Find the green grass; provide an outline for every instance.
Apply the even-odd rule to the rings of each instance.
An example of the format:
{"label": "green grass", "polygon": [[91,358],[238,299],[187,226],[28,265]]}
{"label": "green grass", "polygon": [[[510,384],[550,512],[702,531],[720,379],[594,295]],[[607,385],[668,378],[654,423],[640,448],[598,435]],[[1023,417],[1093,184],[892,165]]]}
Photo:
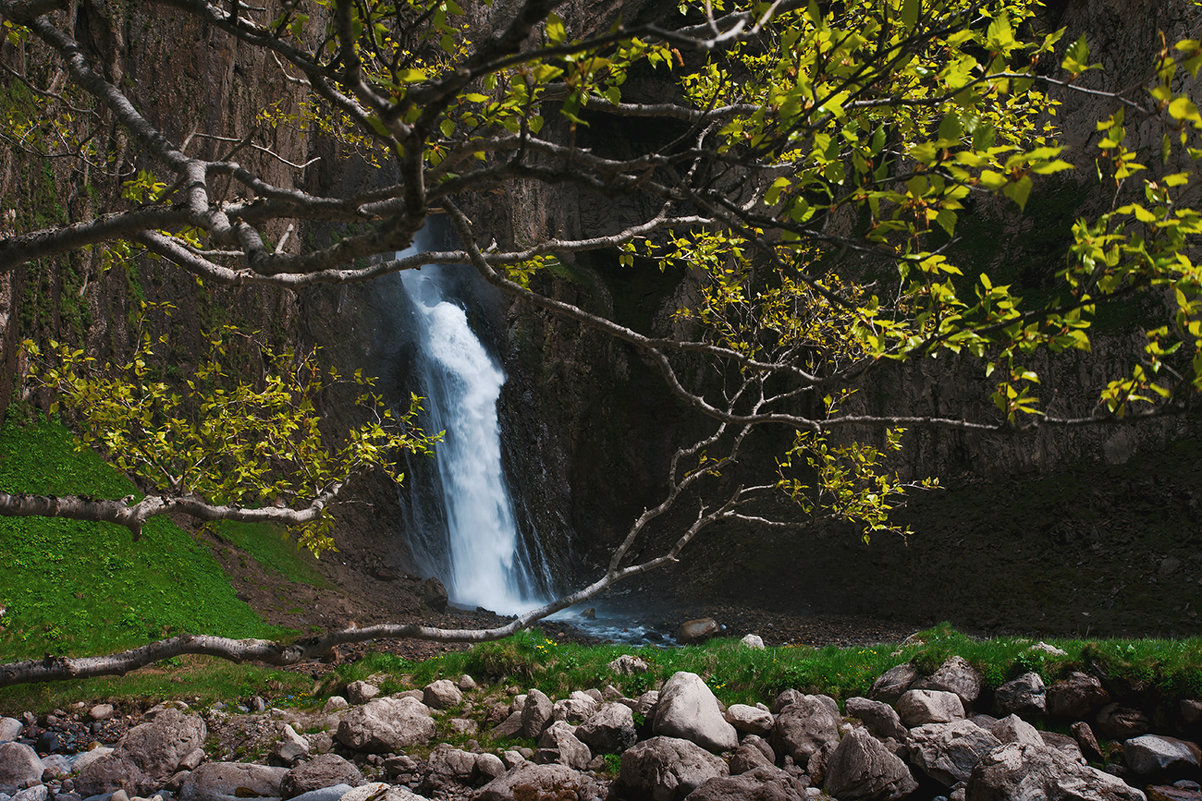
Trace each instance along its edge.
{"label": "green grass", "polygon": [[[357,663],[340,667],[327,681],[325,691],[332,692],[342,683],[382,674],[385,693],[421,686],[437,678],[455,678],[466,672],[479,681],[539,688],[553,697],[565,697],[570,691],[613,684],[631,697],[656,687],[678,670],[700,674],[724,703],[769,702],[785,688],[827,694],[840,700],[867,693],[874,679],[890,667],[913,660],[924,672],[932,672],[950,656],[960,655],[981,670],[988,686],[994,687],[1027,671],[1037,671],[1048,684],[1072,670],[1092,668],[1136,690],[1157,692],[1168,697],[1202,697],[1202,638],[1179,640],[1051,640],[1067,654],[1057,657],[1031,650],[1034,640],[1022,638],[973,639],[945,625],[920,633],[913,644],[843,648],[777,647],[754,652],[733,640],[718,640],[696,646],[670,648],[557,644],[536,630],[420,662],[412,662],[387,654],[370,655]],[[639,654],[652,667],[646,674],[615,676],[605,665],[621,653]]]}
{"label": "green grass", "polygon": [[278,527],[264,523],[242,523],[226,521],[219,525],[217,534],[251,556],[264,569],[277,573],[292,582],[327,588],[333,586],[312,567],[312,557],[305,551],[300,550],[294,541],[285,535]]}
{"label": "green grass", "polygon": [[[211,633],[234,637],[279,637],[290,632],[266,625],[250,607],[237,599],[228,578],[207,548],[166,518],[148,520],[141,539],[135,543],[128,530],[117,526],[60,519],[0,518],[0,562],[4,567],[4,580],[0,587],[0,604],[7,608],[0,620],[0,662],[53,654],[81,655],[111,652],[182,632]],[[76,494],[115,498],[137,493],[135,487],[90,450],[76,451],[73,434],[56,422],[39,421],[20,427],[8,422],[0,432],[0,490],[19,493]]]}

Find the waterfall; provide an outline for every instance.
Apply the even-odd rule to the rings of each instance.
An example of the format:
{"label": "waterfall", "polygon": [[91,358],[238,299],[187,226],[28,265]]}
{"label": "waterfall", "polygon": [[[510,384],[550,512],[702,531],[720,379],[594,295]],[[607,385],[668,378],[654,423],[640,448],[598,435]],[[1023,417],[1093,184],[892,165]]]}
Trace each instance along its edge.
{"label": "waterfall", "polygon": [[[506,375],[471,328],[465,309],[455,298],[455,280],[465,268],[428,265],[418,270],[403,270],[400,281],[413,309],[413,336],[417,354],[412,375],[419,384],[413,391],[425,397],[422,426],[430,432],[445,431],[445,440],[436,446],[434,460],[417,459],[410,473],[410,548],[424,570],[442,580],[453,603],[470,608],[479,606],[506,615],[526,611],[546,598],[547,578],[534,570],[532,558],[518,530],[513,504],[504,477],[497,403]],[[428,228],[402,256],[430,249]]]}

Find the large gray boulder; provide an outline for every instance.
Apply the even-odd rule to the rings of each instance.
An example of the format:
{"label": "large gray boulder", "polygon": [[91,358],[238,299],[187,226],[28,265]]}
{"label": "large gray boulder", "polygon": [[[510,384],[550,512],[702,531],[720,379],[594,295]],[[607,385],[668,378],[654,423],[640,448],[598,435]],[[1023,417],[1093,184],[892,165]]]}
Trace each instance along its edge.
{"label": "large gray boulder", "polygon": [[930,676],[920,679],[912,685],[912,689],[936,690],[955,693],[961,700],[966,708],[976,701],[979,696],[983,681],[981,673],[964,659],[958,656],[952,656],[947,660]]}
{"label": "large gray boulder", "polygon": [[462,702],[463,694],[457,684],[448,679],[439,679],[427,685],[423,690],[423,703],[432,709],[446,709],[456,706]]}
{"label": "large gray boulder", "polygon": [[176,709],[166,709],[157,713],[152,720],[134,727],[119,742],[112,752],[91,762],[77,772],[75,779],[76,792],[86,796],[122,789],[133,796],[162,787],[178,770],[195,768],[204,758],[203,745],[207,736],[207,727],[200,717],[186,714]]}
{"label": "large gray boulder", "polygon": [[40,782],[44,769],[42,762],[33,748],[21,743],[7,742],[0,744],[0,792],[11,795],[26,786]]}
{"label": "large gray boulder", "polygon": [[602,795],[598,785],[592,777],[561,765],[541,765],[530,762],[522,762],[514,768],[483,786],[475,797],[476,801],[592,801]]}
{"label": "large gray boulder", "polygon": [[1046,689],[1040,674],[1033,672],[1029,672],[999,686],[995,691],[994,705],[999,714],[1003,716],[1015,714],[1023,718],[1038,718],[1046,712]]}
{"label": "large gray boulder", "polygon": [[521,736],[531,739],[537,738],[550,722],[553,709],[553,704],[550,698],[544,693],[536,688],[532,688],[527,694],[521,714]]}
{"label": "large gray boulder", "polygon": [[307,762],[302,763],[289,770],[281,782],[281,789],[283,798],[291,798],[315,790],[342,784],[355,787],[364,783],[364,776],[355,765],[344,758],[335,754],[322,754]]}
{"label": "large gray boulder", "polygon": [[1079,763],[1055,749],[1043,746],[1008,743],[988,752],[972,770],[966,786],[966,801],[1109,801],[1146,801],[1144,794],[1111,775]]}
{"label": "large gray boulder", "polygon": [[826,744],[839,740],[839,724],[841,720],[836,702],[826,696],[802,695],[795,698],[795,702],[783,707],[776,718],[771,740],[772,746],[778,756],[789,755],[799,766],[805,766],[813,755]]}
{"label": "large gray boulder", "polygon": [[593,715],[599,707],[599,703],[589,695],[580,691],[573,691],[568,698],[553,702],[551,721],[563,721],[573,724],[581,723]]}
{"label": "large gray boulder", "polygon": [[620,703],[607,703],[576,729],[575,736],[588,746],[594,754],[618,754],[630,747],[637,741],[637,734],[634,722],[633,711],[627,706]]}
{"label": "large gray boulder", "polygon": [[657,736],[637,744],[623,753],[618,781],[622,797],[634,801],[679,801],[711,778],[729,775],[726,762],[689,740],[662,736]]}
{"label": "large gray boulder", "polygon": [[0,743],[5,743],[15,741],[21,734],[24,728],[24,724],[20,721],[14,718],[8,717],[0,717]]}
{"label": "large gray boulder", "polygon": [[737,775],[765,765],[773,765],[775,761],[775,754],[769,743],[757,735],[746,735],[731,756],[729,762],[729,770],[732,775]]}
{"label": "large gray boulder", "polygon": [[907,765],[864,729],[856,728],[844,736],[825,765],[825,790],[833,797],[841,799],[875,801],[896,801],[912,793],[918,786]]}
{"label": "large gray boulder", "polygon": [[685,801],[807,801],[806,784],[802,781],[777,767],[769,765],[760,767],[734,776],[711,778],[687,796]]}
{"label": "large gray boulder", "polygon": [[425,790],[430,789],[434,790],[446,788],[455,785],[471,785],[478,774],[477,765],[477,755],[454,747],[446,743],[441,743],[430,754],[427,761],[429,775],[420,789]]}
{"label": "large gray boulder", "polygon": [[181,801],[235,801],[248,798],[278,798],[282,797],[281,784],[289,769],[256,764],[219,762],[202,764],[187,775],[182,784],[179,795]]}
{"label": "large gray boulder", "polygon": [[1044,739],[1040,732],[1031,725],[1015,714],[1011,714],[1004,718],[996,721],[986,728],[1002,743],[1014,743],[1038,745],[1046,745]]}
{"label": "large gray boulder", "polygon": [[891,738],[900,742],[905,742],[910,734],[894,708],[882,702],[862,697],[850,697],[845,703],[845,714],[861,721],[870,732],[879,739]]}
{"label": "large gray boulder", "polygon": [[742,704],[731,704],[724,714],[725,719],[740,732],[762,736],[770,733],[774,725],[774,718],[770,711],[759,707]]}
{"label": "large gray boulder", "polygon": [[968,779],[974,767],[984,755],[1002,743],[990,733],[971,721],[960,720],[948,723],[927,724],[912,729],[909,747],[910,762],[921,769],[932,778],[948,787]]}
{"label": "large gray boulder", "polygon": [[336,737],[345,746],[356,751],[375,753],[391,752],[414,745],[427,743],[435,735],[435,725],[428,707],[414,698],[385,697],[373,700],[362,706],[354,708],[345,713],[338,727]]}
{"label": "large gray boulder", "polygon": [[911,728],[932,723],[947,723],[965,718],[965,708],[959,696],[952,692],[924,689],[913,689],[902,694],[895,704],[902,723]]}
{"label": "large gray boulder", "polygon": [[1124,758],[1128,767],[1141,776],[1150,776],[1170,772],[1192,772],[1198,769],[1202,760],[1202,751],[1196,743],[1160,735],[1148,734],[1125,740],[1123,748]]}
{"label": "large gray boulder", "polygon": [[652,729],[655,734],[689,740],[711,751],[717,752],[734,749],[738,744],[737,731],[725,719],[716,698],[713,693],[700,677],[692,673],[681,671],[673,675],[663,687],[653,716]]}

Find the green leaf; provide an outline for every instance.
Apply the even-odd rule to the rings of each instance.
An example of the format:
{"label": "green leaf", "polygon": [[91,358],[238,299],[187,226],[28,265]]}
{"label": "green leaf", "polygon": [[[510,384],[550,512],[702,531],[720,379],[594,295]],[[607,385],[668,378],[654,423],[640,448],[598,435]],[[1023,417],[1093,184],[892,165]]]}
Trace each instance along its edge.
{"label": "green leaf", "polygon": [[546,33],[549,40],[554,44],[562,44],[566,39],[566,30],[562,19],[553,12],[548,14],[546,24]]}

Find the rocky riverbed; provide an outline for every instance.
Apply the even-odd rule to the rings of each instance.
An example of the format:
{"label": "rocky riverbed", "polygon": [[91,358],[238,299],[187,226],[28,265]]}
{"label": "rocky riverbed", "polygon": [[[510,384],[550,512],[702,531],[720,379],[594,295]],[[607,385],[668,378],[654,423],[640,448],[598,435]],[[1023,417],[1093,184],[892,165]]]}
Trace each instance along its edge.
{"label": "rocky riverbed", "polygon": [[[312,801],[400,801],[474,799],[481,801],[717,801],[721,799],[828,799],[1011,801],[1074,799],[1078,801],[1202,801],[1201,699],[1179,698],[1154,703],[1092,673],[1071,673],[1047,688],[1034,672],[993,687],[965,660],[953,656],[929,676],[905,661],[878,677],[867,696],[844,701],[791,689],[755,705],[722,705],[700,676],[683,671],[634,699],[609,686],[581,688],[560,699],[514,685],[480,685],[467,675],[383,696],[376,680],[354,681],[310,708],[275,708],[258,698],[200,709],[179,702],[142,709],[83,703],[39,716],[27,711],[0,719],[0,801],[232,801],[249,798]],[[615,676],[647,669],[638,657],[625,655],[608,665]],[[748,636],[744,647],[763,647],[758,637]]]}

